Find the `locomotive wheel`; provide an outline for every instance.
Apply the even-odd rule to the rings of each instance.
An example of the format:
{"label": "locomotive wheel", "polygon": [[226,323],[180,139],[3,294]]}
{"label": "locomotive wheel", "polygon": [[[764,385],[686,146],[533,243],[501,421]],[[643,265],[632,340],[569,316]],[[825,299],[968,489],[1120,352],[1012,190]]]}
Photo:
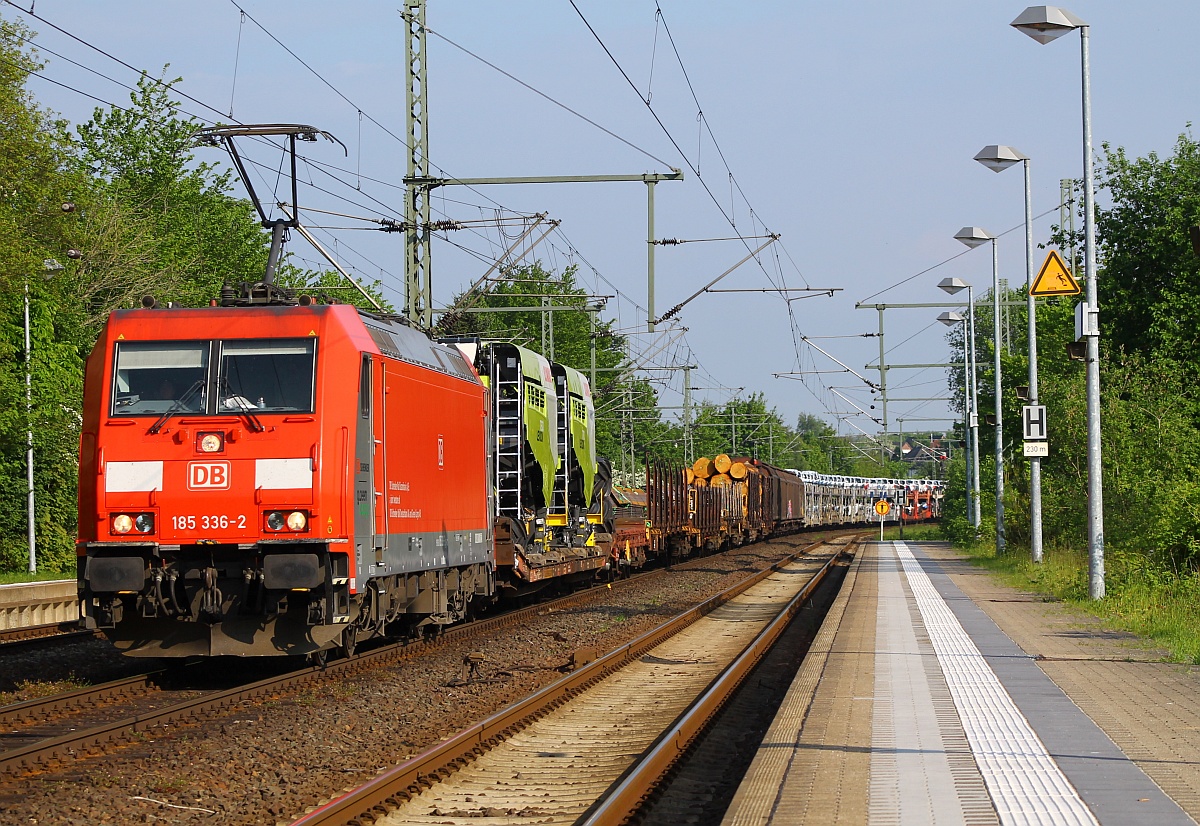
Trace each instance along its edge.
{"label": "locomotive wheel", "polygon": [[328,659],[328,649],[320,649],[307,655],[308,660],[311,665],[323,668],[326,666]]}
{"label": "locomotive wheel", "polygon": [[357,633],[355,629],[347,627],[343,632],[342,643],[340,647],[342,652],[346,658],[352,658],[355,652],[357,641]]}

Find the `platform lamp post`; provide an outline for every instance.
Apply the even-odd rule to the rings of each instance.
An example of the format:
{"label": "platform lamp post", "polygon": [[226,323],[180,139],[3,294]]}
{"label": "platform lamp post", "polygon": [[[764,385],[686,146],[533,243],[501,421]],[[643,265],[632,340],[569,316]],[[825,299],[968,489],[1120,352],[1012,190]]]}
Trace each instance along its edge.
{"label": "platform lamp post", "polygon": [[[35,506],[32,387],[30,304],[29,279],[27,274],[24,285],[24,346],[27,432],[27,528],[28,550],[28,572],[34,574],[37,570],[35,520],[36,511]],[[43,261],[44,278],[49,279],[57,272],[63,270],[64,266],[55,259],[49,258]]]}
{"label": "platform lamp post", "polygon": [[[1035,299],[1030,292],[1033,286],[1034,270],[1033,253],[1032,202],[1029,158],[1011,146],[988,145],[974,156],[975,160],[998,173],[1020,161],[1024,169],[1025,240],[1027,277],[1026,286],[1028,350],[1028,403],[1035,406],[1038,402],[1038,373]],[[1040,457],[1030,457],[1030,501],[1031,561],[1039,565],[1043,561],[1041,482]]]}
{"label": "platform lamp post", "polygon": [[968,432],[964,434],[968,447],[969,461],[967,473],[969,485],[968,496],[968,517],[977,534],[980,524],[980,473],[979,462],[977,388],[974,323],[973,287],[959,278],[946,278],[938,284],[940,288],[953,295],[964,289],[968,290],[968,311],[965,317],[953,311],[941,313],[938,318],[943,323],[949,325],[960,322],[964,323],[964,379]]}
{"label": "platform lamp post", "polygon": [[962,227],[954,237],[972,249],[990,241],[992,250],[992,265],[993,329],[995,417],[995,457],[996,469],[995,492],[996,534],[996,553],[1001,554],[1006,550],[1003,501],[1004,491],[1002,420],[1002,387],[1000,343],[1001,333],[1001,298],[999,284],[997,238],[980,227]]}
{"label": "platform lamp post", "polygon": [[1077,28],[1080,32],[1082,89],[1082,125],[1084,176],[1085,263],[1086,277],[1084,318],[1089,320],[1083,330],[1086,346],[1087,448],[1088,475],[1089,598],[1100,599],[1105,596],[1104,567],[1103,498],[1101,462],[1101,442],[1099,368],[1099,331],[1094,319],[1098,309],[1096,266],[1093,158],[1091,132],[1089,25],[1065,9],[1053,6],[1032,6],[1025,9],[1010,25],[1043,45]]}
{"label": "platform lamp post", "polygon": [[973,454],[971,447],[971,424],[973,420],[971,398],[969,342],[967,319],[965,315],[952,311],[944,311],[937,317],[940,322],[948,326],[963,324],[964,374],[964,426],[965,464],[967,516],[968,522],[973,526],[977,525],[973,515],[976,509],[974,505],[973,482],[974,475],[972,471],[971,458]]}

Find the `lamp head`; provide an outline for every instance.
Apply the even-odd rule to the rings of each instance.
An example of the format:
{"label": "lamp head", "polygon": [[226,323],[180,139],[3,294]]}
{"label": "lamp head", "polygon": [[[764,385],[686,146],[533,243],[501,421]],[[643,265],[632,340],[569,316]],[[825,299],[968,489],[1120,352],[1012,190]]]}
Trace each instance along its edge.
{"label": "lamp head", "polygon": [[943,312],[937,317],[940,322],[948,326],[952,326],[961,323],[964,317],[959,313],[951,311]]}
{"label": "lamp head", "polygon": [[954,277],[949,277],[942,280],[938,285],[940,289],[952,295],[956,294],[964,289],[968,289],[969,285],[965,281],[960,278]]}
{"label": "lamp head", "polygon": [[995,172],[1000,172],[1012,165],[1029,158],[1012,147],[1004,145],[988,145],[975,155],[974,159]]}
{"label": "lamp head", "polygon": [[979,227],[970,226],[961,228],[955,235],[955,239],[972,248],[977,247],[986,242],[994,239],[996,237]]}
{"label": "lamp head", "polygon": [[1087,26],[1085,22],[1068,11],[1057,6],[1032,6],[1025,9],[1010,25],[1042,44],[1048,43],[1074,29]]}

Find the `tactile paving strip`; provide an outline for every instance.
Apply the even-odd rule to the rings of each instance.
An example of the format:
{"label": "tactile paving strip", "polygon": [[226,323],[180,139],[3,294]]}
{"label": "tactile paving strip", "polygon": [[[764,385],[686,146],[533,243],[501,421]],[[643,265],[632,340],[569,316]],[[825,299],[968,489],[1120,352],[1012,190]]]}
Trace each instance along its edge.
{"label": "tactile paving strip", "polygon": [[980,826],[999,823],[972,755],[934,649],[922,623],[915,598],[904,585],[899,564],[890,546],[878,546],[879,604],[877,614],[875,680],[869,796],[869,823],[873,826],[914,823]]}
{"label": "tactile paving strip", "polygon": [[983,657],[904,543],[898,542],[893,545],[903,567],[938,659],[980,772],[1002,824],[1064,826],[1098,823],[1047,751]]}

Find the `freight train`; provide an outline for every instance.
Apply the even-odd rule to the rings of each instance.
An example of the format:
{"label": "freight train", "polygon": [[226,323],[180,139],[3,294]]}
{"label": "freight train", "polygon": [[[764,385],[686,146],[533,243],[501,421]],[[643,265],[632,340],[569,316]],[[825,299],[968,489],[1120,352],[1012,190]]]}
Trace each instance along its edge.
{"label": "freight train", "polygon": [[[651,561],[746,542],[810,526],[866,523],[877,519],[868,502],[911,484],[851,478],[790,471],[745,459],[742,478],[714,484],[686,469],[649,464],[644,490],[616,490],[595,446],[595,410],[587,377],[516,344],[439,341],[404,320],[338,303],[324,304],[263,283],[225,291],[207,308],[160,308],[153,303],[111,314],[87,362],[79,468],[78,586],[85,625],[102,630],[125,654],[148,656],[239,655],[310,655],[317,659],[372,637],[423,633],[467,618],[506,595],[520,595],[552,583],[592,581]],[[937,517],[940,482],[920,482],[928,497],[912,512]]]}

